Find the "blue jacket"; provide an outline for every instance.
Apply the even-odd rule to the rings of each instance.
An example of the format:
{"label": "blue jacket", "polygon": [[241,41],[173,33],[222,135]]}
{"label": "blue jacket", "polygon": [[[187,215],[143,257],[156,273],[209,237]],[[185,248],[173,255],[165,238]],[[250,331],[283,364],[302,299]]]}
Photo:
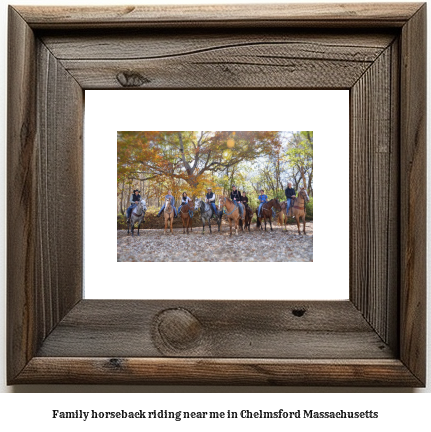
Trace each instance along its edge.
{"label": "blue jacket", "polygon": [[170,199],[171,201],[171,203],[174,207],[175,205],[175,198],[171,195],[167,194],[165,197],[165,200]]}
{"label": "blue jacket", "polygon": [[260,202],[265,203],[266,203],[268,198],[267,195],[259,195],[259,197],[258,198]]}

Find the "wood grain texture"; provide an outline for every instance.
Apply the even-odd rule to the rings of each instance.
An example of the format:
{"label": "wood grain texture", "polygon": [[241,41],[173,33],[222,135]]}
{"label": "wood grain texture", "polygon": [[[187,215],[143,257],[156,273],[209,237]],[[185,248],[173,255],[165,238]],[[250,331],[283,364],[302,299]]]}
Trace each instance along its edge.
{"label": "wood grain texture", "polygon": [[[167,355],[184,357],[291,358],[393,358],[393,353],[362,317],[361,313],[348,301],[338,302],[210,301],[111,301],[83,300],[71,311],[48,337],[39,351],[38,356],[59,357],[115,356],[138,357]],[[197,343],[173,345],[165,342],[159,335],[159,328],[155,331],[154,327],[161,312],[174,309],[186,311],[200,324],[200,334]],[[184,325],[177,330],[182,334]]]}
{"label": "wood grain texture", "polygon": [[112,31],[108,33],[101,31],[67,31],[60,36],[48,31],[38,33],[41,40],[58,60],[146,60],[188,55],[227,48],[239,48],[243,45],[261,47],[263,57],[267,45],[279,44],[283,45],[291,44],[296,46],[295,55],[299,58],[309,58],[312,54],[317,60],[366,61],[373,62],[384,49],[393,41],[397,33],[393,30],[360,33],[347,29],[342,32],[336,32],[328,30],[313,31],[301,29],[281,29],[270,31],[263,29],[236,30],[232,29],[221,32],[196,28],[185,30],[146,31],[142,29],[123,31]]}
{"label": "wood grain texture", "polygon": [[398,86],[398,81],[392,82],[398,76],[392,74],[393,63],[398,61],[397,50],[390,45],[378,58],[351,90],[351,124],[350,207],[350,298],[384,341],[388,343],[390,334],[392,348],[397,352],[396,338],[389,329],[397,327],[397,312],[396,301],[389,301],[397,293],[392,289],[397,286],[398,202],[398,178],[396,170],[391,169],[398,164],[398,139],[394,119],[398,118],[397,94],[393,88]]}
{"label": "wood grain texture", "polygon": [[[137,87],[143,88],[307,88],[312,81],[315,88],[350,88],[372,64],[395,37],[395,32],[368,35],[342,34],[338,40],[332,33],[320,34],[287,32],[250,32],[242,34],[220,34],[208,31],[199,33],[184,32],[179,38],[177,32],[163,34],[156,38],[153,33],[125,37],[121,34],[113,37],[116,42],[111,52],[106,52],[106,40],[103,44],[99,35],[80,36],[80,45],[74,37],[55,41],[50,36],[42,38],[52,52],[57,53],[63,65],[85,89]],[[142,77],[130,84],[118,78],[125,75]]]}
{"label": "wood grain texture", "polygon": [[214,25],[218,27],[231,26],[265,26],[332,27],[372,26],[377,27],[401,27],[416,11],[421,3],[371,3],[329,4],[310,3],[230,5],[216,5],[146,6],[92,7],[51,7],[41,8],[29,6],[19,6],[18,11],[33,28],[42,29],[50,28],[54,29],[71,27],[78,28],[88,27],[92,28],[137,27],[194,27],[198,21],[200,27]]}
{"label": "wood grain texture", "polygon": [[36,109],[36,83],[35,62],[36,56],[35,39],[29,27],[13,9],[9,9],[8,50],[8,93],[7,164],[8,208],[7,227],[7,317],[8,321],[7,334],[8,376],[16,376],[35,354],[38,342],[35,333],[35,296],[34,285],[35,258],[34,254],[35,244],[35,222],[34,215],[37,208],[35,189],[35,169]]}
{"label": "wood grain texture", "polygon": [[31,30],[14,10],[9,9],[9,74],[8,115],[11,120],[8,129],[8,360],[8,378],[15,376],[34,355],[46,337],[62,318],[82,296],[82,204],[83,180],[82,175],[83,91],[76,82],[38,40],[34,38]]}
{"label": "wood grain texture", "polygon": [[37,191],[37,229],[35,254],[36,260],[34,287],[39,294],[37,298],[37,308],[44,326],[39,326],[43,340],[64,316],[82,296],[83,244],[83,90],[42,43],[38,42],[37,60],[38,80],[37,92],[38,106],[38,125],[35,187]]}
{"label": "wood grain texture", "polygon": [[401,40],[401,106],[400,207],[401,227],[400,252],[401,301],[400,352],[401,359],[421,381],[425,381],[426,368],[425,355],[426,327],[426,207],[426,66],[426,5],[424,5],[403,28]]}
{"label": "wood grain texture", "polygon": [[213,385],[241,385],[338,386],[380,386],[389,387],[393,386],[414,387],[422,385],[399,360],[350,360],[327,359],[323,360],[249,359],[227,359],[147,358],[44,358],[34,357],[28,366],[18,378],[17,383],[44,383],[131,384],[168,384]]}
{"label": "wood grain texture", "polygon": [[[421,4],[391,4],[182,7],[46,8],[10,7],[9,30],[8,109],[8,310],[8,383],[133,383],[423,386],[425,382],[425,67],[425,8]],[[82,143],[83,93],[84,88],[347,88],[351,89],[350,301],[342,302],[100,301],[81,300],[82,293]],[[364,200],[355,189],[360,188],[375,199]],[[111,36],[102,36],[99,28],[109,28]]]}
{"label": "wood grain texture", "polygon": [[[136,88],[235,88],[241,87],[268,88],[286,87],[291,88],[307,88],[312,81],[317,88],[350,88],[396,36],[394,31],[366,34],[347,32],[335,35],[330,31],[318,33],[280,30],[272,32],[255,30],[246,32],[182,31],[153,33],[140,31],[112,34],[106,39],[98,33],[70,34],[61,39],[43,34],[42,39],[47,46],[61,61],[64,66],[85,89],[137,87]],[[128,82],[118,78],[126,75],[142,78]]]}

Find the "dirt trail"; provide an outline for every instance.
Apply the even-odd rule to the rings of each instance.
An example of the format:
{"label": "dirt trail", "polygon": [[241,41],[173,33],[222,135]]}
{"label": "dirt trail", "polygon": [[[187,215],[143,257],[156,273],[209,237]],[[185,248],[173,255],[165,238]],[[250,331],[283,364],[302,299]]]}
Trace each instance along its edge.
{"label": "dirt trail", "polygon": [[195,227],[192,233],[184,234],[182,229],[174,228],[174,234],[164,234],[164,230],[158,229],[140,229],[140,237],[127,235],[127,230],[117,230],[117,262],[140,262],[144,261],[159,262],[173,261],[186,262],[307,262],[313,261],[313,222],[307,222],[306,235],[298,235],[296,226],[290,224],[285,232],[283,227],[275,226],[273,232],[262,232],[253,226],[250,232],[239,232],[238,237],[234,234],[230,238],[228,225],[222,225],[222,232],[217,232],[217,226],[214,226],[212,234],[210,234],[207,227],[203,236],[201,226]]}

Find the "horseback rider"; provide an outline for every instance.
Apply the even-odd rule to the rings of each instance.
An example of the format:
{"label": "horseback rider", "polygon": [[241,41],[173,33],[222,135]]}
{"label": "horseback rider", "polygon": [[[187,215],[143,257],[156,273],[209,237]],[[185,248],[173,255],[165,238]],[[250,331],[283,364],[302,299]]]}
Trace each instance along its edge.
{"label": "horseback rider", "polygon": [[132,212],[135,207],[136,209],[136,207],[141,200],[140,191],[138,190],[134,190],[132,196],[131,194],[130,201],[131,205],[127,208],[126,212],[127,218],[127,223],[130,223],[131,212]]}
{"label": "horseback rider", "polygon": [[174,217],[177,218],[177,211],[175,205],[175,199],[172,194],[171,190],[168,190],[168,194],[164,197],[164,201],[162,206],[158,214],[157,213],[157,217],[161,217],[160,216],[165,207],[165,201],[169,199],[174,210]]}
{"label": "horseback rider", "polygon": [[[178,209],[178,213],[182,212],[181,211],[181,207],[184,205],[188,205],[187,204],[192,201],[190,197],[188,197],[186,192],[183,192],[181,202],[181,204]],[[189,209],[190,217],[193,217],[193,211]]]}
{"label": "horseback rider", "polygon": [[243,215],[243,206],[238,204],[241,202],[241,195],[240,191],[235,188],[237,187],[233,185],[232,187],[232,191],[230,195],[230,197],[233,202],[239,209],[240,216],[242,219]]}
{"label": "horseback rider", "polygon": [[295,190],[292,186],[292,182],[289,181],[285,190],[285,194],[287,202],[286,213],[287,216],[289,211],[289,210],[293,200],[296,198],[296,194]]}
{"label": "horseback rider", "polygon": [[268,199],[267,195],[264,194],[264,190],[262,189],[261,188],[261,193],[258,197],[258,199],[260,203],[258,210],[258,216],[261,217],[261,210],[262,206],[266,203]]}
{"label": "horseback rider", "polygon": [[215,200],[216,198],[214,193],[212,191],[211,187],[208,187],[207,190],[208,191],[206,195],[206,201],[211,207],[213,211],[213,215],[216,219],[218,214],[216,207],[215,202]]}
{"label": "horseback rider", "polygon": [[242,193],[241,199],[240,199],[244,206],[244,209],[248,204],[248,196],[247,198],[246,193],[244,190]]}

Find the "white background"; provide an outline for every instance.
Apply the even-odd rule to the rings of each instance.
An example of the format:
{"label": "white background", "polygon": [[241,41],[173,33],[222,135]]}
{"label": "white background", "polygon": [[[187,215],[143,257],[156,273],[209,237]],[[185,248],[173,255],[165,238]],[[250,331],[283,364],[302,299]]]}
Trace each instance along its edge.
{"label": "white background", "polygon": [[[45,431],[76,431],[77,427],[93,431],[95,424],[70,421],[60,423],[50,420],[50,410],[58,408],[69,409],[134,409],[138,408],[197,409],[239,409],[260,406],[264,409],[283,407],[315,408],[323,410],[327,407],[333,408],[356,409],[364,408],[377,410],[381,413],[378,422],[358,421],[349,423],[326,420],[299,423],[304,431],[314,431],[319,428],[338,430],[362,431],[366,429],[374,431],[390,430],[429,429],[429,408],[431,404],[431,373],[428,367],[428,386],[425,390],[368,388],[322,388],[224,387],[218,388],[210,387],[104,386],[44,385],[6,387],[5,382],[5,251],[5,247],[0,250],[1,258],[0,274],[1,286],[0,307],[2,311],[0,354],[0,391],[22,394],[0,394],[0,427],[5,430],[18,429],[36,430],[43,427]],[[6,101],[6,55],[7,9],[6,3],[1,4],[1,69],[0,100],[5,101],[0,106],[0,127],[2,131],[1,146],[5,147]],[[15,0],[13,4],[113,4],[121,2],[105,0],[97,1],[57,0],[53,1]],[[175,429],[198,430],[228,428],[226,423],[179,423]],[[271,430],[287,430],[298,423],[284,423],[274,424],[251,421],[240,425],[253,429],[271,426]],[[6,192],[3,187],[0,191],[0,216],[3,222],[0,229],[0,241],[5,245],[5,201]],[[115,421],[99,423],[105,431],[117,430],[125,424]],[[0,173],[6,169],[4,150],[0,155]],[[431,327],[428,322],[428,365],[431,359],[430,346]],[[128,431],[145,430],[141,422],[134,426],[126,427]],[[122,394],[91,395],[91,392],[126,392]],[[173,423],[158,424],[160,428],[173,427]],[[171,1],[154,0],[149,3],[174,3]],[[230,424],[230,429],[238,430],[238,425]],[[430,295],[428,301],[428,311],[431,311]],[[428,52],[428,70],[430,70],[430,56]],[[253,392],[249,394],[237,394],[233,392]],[[146,2],[135,0],[136,5]],[[430,192],[431,186],[428,179],[427,186]],[[165,392],[174,392],[174,394],[157,394]],[[201,0],[191,3],[207,3]],[[306,392],[310,394],[302,395],[297,392]],[[427,394],[411,395],[412,392]],[[428,167],[431,159],[428,152]],[[428,220],[431,213],[428,205]],[[213,392],[223,392],[227,394],[218,394]],[[216,0],[209,3],[221,3]],[[44,393],[36,395],[27,393]]]}
{"label": "white background", "polygon": [[[85,149],[84,153],[85,179],[85,298],[126,299],[227,299],[316,300],[347,299],[349,294],[349,91],[227,90],[223,91],[205,90],[122,91],[94,90],[85,92]],[[117,263],[116,240],[117,174],[117,130],[312,130],[314,134],[313,262],[297,263]],[[334,213],[328,202],[327,186],[333,184],[335,171],[337,181],[335,202],[342,211]],[[180,284],[176,277],[184,272],[194,276],[194,281],[205,280],[205,284],[196,283],[191,286]],[[100,201],[94,199],[102,193],[105,218],[94,218],[100,211]],[[140,238],[134,237],[134,242],[146,242],[145,225]],[[140,275],[139,281],[130,284],[130,274]],[[219,239],[234,244],[236,237]],[[101,178],[105,189],[99,190]],[[221,277],[230,283],[220,283]],[[168,273],[172,278],[162,277]]]}

